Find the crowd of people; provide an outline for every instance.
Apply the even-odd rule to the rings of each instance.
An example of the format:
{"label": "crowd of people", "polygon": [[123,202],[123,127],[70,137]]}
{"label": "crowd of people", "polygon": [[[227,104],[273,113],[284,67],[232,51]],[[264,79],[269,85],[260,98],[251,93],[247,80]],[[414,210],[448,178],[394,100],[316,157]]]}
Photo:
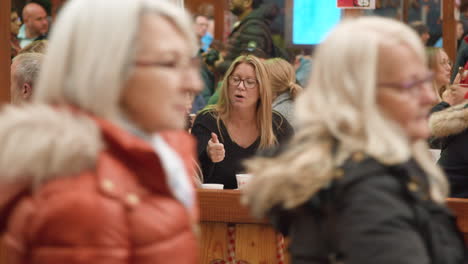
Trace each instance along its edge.
{"label": "crowd of people", "polygon": [[[274,43],[269,25],[279,10],[261,0],[230,0],[230,10],[238,19],[225,45],[213,39],[213,10],[192,15],[171,0],[114,0],[112,10],[104,0],[75,0],[67,2],[52,25],[43,6],[33,2],[26,4],[19,17],[16,11],[11,12],[11,104],[0,111],[0,225],[7,264],[92,263],[198,263],[198,207],[195,189],[211,183],[222,185],[224,189],[239,189],[236,174],[249,173],[253,179],[242,189],[243,201],[255,216],[269,218],[275,228],[290,239],[289,250],[292,264],[321,263],[409,263],[462,264],[468,262],[468,253],[452,216],[445,205],[446,197],[468,198],[468,102],[468,78],[463,59],[455,69],[441,47],[425,47],[426,29],[420,24],[407,25],[395,20],[373,16],[344,19],[310,55],[302,53],[295,57]],[[435,162],[428,148],[440,149],[440,158]]]}

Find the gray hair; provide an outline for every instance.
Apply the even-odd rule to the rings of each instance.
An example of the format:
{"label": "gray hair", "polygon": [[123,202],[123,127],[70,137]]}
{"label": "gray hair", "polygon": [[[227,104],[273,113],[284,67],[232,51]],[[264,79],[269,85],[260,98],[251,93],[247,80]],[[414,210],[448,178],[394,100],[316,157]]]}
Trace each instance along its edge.
{"label": "gray hair", "polygon": [[24,83],[28,83],[33,87],[38,77],[42,62],[44,58],[44,55],[39,53],[25,53],[17,56],[13,59],[13,62],[16,62],[16,66],[14,74],[15,75],[18,86],[22,86]]}
{"label": "gray hair", "polygon": [[197,52],[195,34],[192,29],[192,20],[185,10],[168,1],[156,0],[115,0],[111,2],[102,0],[76,0],[68,2],[61,11],[52,31],[46,58],[39,79],[38,85],[33,97],[35,102],[72,104],[103,118],[113,120],[118,120],[121,112],[119,102],[124,85],[133,70],[132,62],[136,54],[136,40],[142,16],[147,15],[154,15],[166,18],[174,25],[185,38],[192,49],[194,56]]}

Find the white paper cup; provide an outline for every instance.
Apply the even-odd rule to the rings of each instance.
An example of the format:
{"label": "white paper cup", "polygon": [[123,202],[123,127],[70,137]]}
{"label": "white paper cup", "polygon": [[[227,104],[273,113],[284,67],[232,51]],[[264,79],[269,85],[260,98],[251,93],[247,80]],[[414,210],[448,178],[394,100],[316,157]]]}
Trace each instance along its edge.
{"label": "white paper cup", "polygon": [[243,187],[243,186],[249,182],[252,177],[252,175],[250,174],[236,174],[236,178],[238,187],[239,189]]}
{"label": "white paper cup", "polygon": [[202,184],[202,188],[205,189],[221,189],[221,191],[224,187],[224,185],[222,184]]}

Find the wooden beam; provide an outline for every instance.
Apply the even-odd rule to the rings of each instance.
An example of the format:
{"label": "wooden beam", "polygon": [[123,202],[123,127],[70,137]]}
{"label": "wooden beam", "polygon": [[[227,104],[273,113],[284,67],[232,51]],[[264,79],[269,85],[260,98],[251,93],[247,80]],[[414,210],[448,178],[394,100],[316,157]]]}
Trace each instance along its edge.
{"label": "wooden beam", "polygon": [[198,13],[198,7],[202,4],[209,4],[213,5],[214,9],[215,32],[213,33],[215,34],[214,38],[218,40],[224,41],[225,30],[230,31],[230,29],[225,29],[225,11],[227,11],[227,0],[185,0],[185,7],[193,14]]}
{"label": "wooden beam", "polygon": [[343,9],[342,16],[344,18],[356,18],[364,15],[364,10],[362,9]]}
{"label": "wooden beam", "polygon": [[443,47],[446,52],[451,60],[455,62],[457,45],[456,36],[456,23],[454,14],[455,8],[455,0],[443,0],[443,8],[442,12],[443,16]]}
{"label": "wooden beam", "polygon": [[10,66],[11,62],[10,47],[10,22],[11,0],[2,0],[0,3],[0,105],[4,104],[9,102],[10,97],[9,93],[10,85]]}
{"label": "wooden beam", "polygon": [[[225,19],[226,1],[222,1],[216,0],[218,1],[213,2],[214,6],[214,17],[215,25],[214,34],[215,34],[214,38],[221,41],[224,41],[225,32]],[[231,30],[227,29],[226,30],[230,31]]]}
{"label": "wooden beam", "polygon": [[408,23],[409,18],[410,0],[401,0],[402,12],[402,20],[404,23]]}

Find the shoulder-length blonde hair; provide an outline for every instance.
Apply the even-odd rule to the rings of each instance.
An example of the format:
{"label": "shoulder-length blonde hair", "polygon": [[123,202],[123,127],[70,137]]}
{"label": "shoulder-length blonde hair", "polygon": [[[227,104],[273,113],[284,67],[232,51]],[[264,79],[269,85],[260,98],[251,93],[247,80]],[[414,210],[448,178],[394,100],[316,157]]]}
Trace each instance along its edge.
{"label": "shoulder-length blonde hair", "polygon": [[[437,71],[439,66],[441,53],[446,51],[442,48],[436,47],[427,47],[426,50],[427,62],[428,68],[434,72],[436,72]],[[432,83],[433,88],[439,103],[440,102],[442,101],[442,95],[447,88],[447,86],[446,85],[440,86],[436,83],[435,78]]]}
{"label": "shoulder-length blonde hair", "polygon": [[253,55],[244,55],[238,57],[231,65],[225,74],[221,88],[221,91],[218,103],[215,105],[207,107],[207,110],[214,110],[218,123],[218,128],[221,120],[225,121],[229,119],[233,110],[229,96],[229,78],[237,67],[239,65],[244,63],[251,65],[254,69],[257,81],[258,81],[259,96],[259,100],[257,104],[256,117],[257,122],[260,132],[260,141],[259,148],[262,149],[270,147],[277,143],[276,137],[273,132],[272,121],[272,98],[269,77],[262,61]]}
{"label": "shoulder-length blonde hair", "polygon": [[[332,172],[353,154],[360,151],[387,165],[395,165],[406,161],[413,157],[428,174],[432,199],[443,204],[448,191],[447,183],[441,171],[433,162],[424,139],[411,143],[401,127],[395,122],[389,119],[380,108],[376,99],[379,67],[385,59],[381,52],[382,47],[404,45],[418,56],[422,62],[426,63],[424,48],[418,36],[407,26],[399,21],[376,17],[363,17],[346,20],[336,27],[318,48],[315,54],[315,61],[310,84],[298,98],[296,113],[299,129],[284,152],[274,159],[258,158],[247,163],[248,171],[255,175],[245,190],[246,195],[244,199],[250,204],[255,214],[262,214],[277,204],[287,208],[292,208],[301,204],[339,175]],[[339,63],[331,58],[340,58]]]}
{"label": "shoulder-length blonde hair", "polygon": [[121,114],[120,103],[121,95],[125,82],[131,74],[136,53],[137,34],[140,26],[142,16],[149,15],[161,16],[172,22],[185,38],[196,55],[196,39],[192,29],[191,17],[183,10],[168,1],[154,0],[120,0],[106,1],[84,0],[74,0],[67,2],[58,17],[52,32],[45,60],[41,70],[37,88],[34,92],[34,101],[57,104],[71,104],[106,119],[118,120]]}
{"label": "shoulder-length blonde hair", "polygon": [[273,58],[265,61],[265,66],[270,77],[272,91],[273,93],[273,98],[275,98],[282,93],[289,92],[290,96],[294,100],[297,96],[303,89],[300,85],[296,84],[296,78],[295,71],[293,67],[290,63],[285,60],[281,58]]}

